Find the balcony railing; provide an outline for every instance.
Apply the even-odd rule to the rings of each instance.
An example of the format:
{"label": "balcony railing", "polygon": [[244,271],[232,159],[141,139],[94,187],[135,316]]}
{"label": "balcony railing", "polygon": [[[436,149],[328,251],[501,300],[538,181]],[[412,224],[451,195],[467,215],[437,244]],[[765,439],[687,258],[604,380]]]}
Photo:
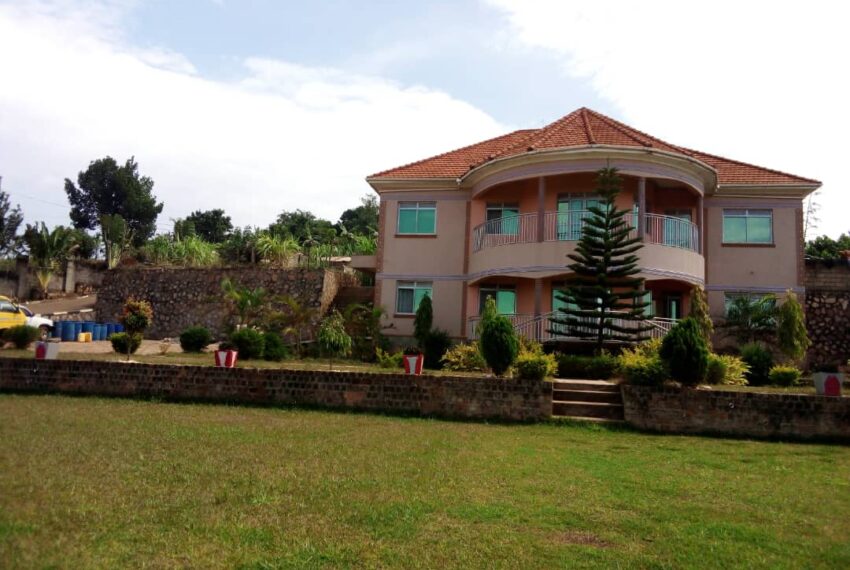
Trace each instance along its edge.
{"label": "balcony railing", "polygon": [[[555,341],[574,340],[580,340],[569,327],[552,323],[551,318],[557,314],[553,312],[536,316],[529,314],[504,315],[511,321],[516,332],[527,339],[543,343]],[[675,319],[652,317],[643,321],[652,328],[642,336],[648,338],[661,338],[666,335],[675,323]],[[467,328],[467,339],[478,339],[477,330],[481,317],[469,317]],[[639,326],[638,322],[617,318],[612,318],[611,323],[617,326],[627,328],[635,328]],[[595,324],[592,319],[588,319],[588,325]]]}
{"label": "balcony railing", "polygon": [[[535,213],[512,215],[487,221],[475,227],[472,235],[474,253],[490,247],[513,244],[560,241],[577,241],[581,236],[586,220],[593,215],[588,211],[571,211],[569,212],[547,212],[543,213],[542,234],[539,225],[539,215]],[[690,250],[699,252],[699,230],[697,225],[686,219],[654,213],[645,213],[643,217],[645,242]],[[631,237],[637,237],[637,214],[632,214],[626,217],[632,224]]]}

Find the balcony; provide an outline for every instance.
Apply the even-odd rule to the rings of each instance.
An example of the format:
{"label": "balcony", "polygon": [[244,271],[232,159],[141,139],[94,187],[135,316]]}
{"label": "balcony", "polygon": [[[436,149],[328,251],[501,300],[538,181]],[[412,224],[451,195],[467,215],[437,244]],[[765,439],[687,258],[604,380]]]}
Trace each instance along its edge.
{"label": "balcony", "polygon": [[[588,211],[573,211],[569,212],[544,212],[541,225],[538,213],[527,213],[490,220],[475,227],[472,234],[472,248],[473,254],[488,248],[506,245],[542,242],[577,241],[581,236],[586,221],[592,214]],[[645,213],[643,217],[645,243],[672,247],[700,253],[698,226],[685,219],[654,213]],[[637,219],[638,214],[630,215],[633,227],[630,237],[638,237]]]}
{"label": "balcony", "polygon": [[[511,322],[517,334],[531,340],[543,343],[562,341],[580,341],[566,326],[553,324],[550,318],[559,316],[555,311],[541,315],[525,314],[517,314],[505,315]],[[643,336],[647,338],[663,338],[675,323],[675,319],[652,317],[646,319],[645,323],[651,327]],[[469,317],[467,324],[467,339],[478,339],[477,330],[480,320],[480,316]],[[613,318],[609,321],[615,325],[626,328],[633,328],[639,325],[636,322],[617,318]],[[588,320],[588,325],[592,324]]]}

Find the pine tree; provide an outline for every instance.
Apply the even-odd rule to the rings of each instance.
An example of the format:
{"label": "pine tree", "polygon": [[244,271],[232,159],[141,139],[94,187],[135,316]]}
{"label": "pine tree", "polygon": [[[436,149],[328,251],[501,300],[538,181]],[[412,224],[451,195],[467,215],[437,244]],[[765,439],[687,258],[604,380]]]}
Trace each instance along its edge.
{"label": "pine tree", "polygon": [[[633,229],[627,218],[632,212],[616,208],[615,201],[620,192],[622,181],[615,168],[608,167],[597,171],[597,192],[602,198],[600,205],[588,207],[589,216],[584,221],[581,237],[577,243],[575,252],[566,256],[574,262],[567,266],[573,273],[564,292],[559,294],[559,300],[567,304],[560,315],[550,319],[554,326],[550,331],[555,334],[564,334],[565,328],[569,335],[595,341],[597,352],[601,350],[605,341],[638,342],[650,328],[645,322],[644,309],[650,304],[643,301],[642,278],[637,276],[639,272],[637,252],[643,247],[639,238],[630,236]],[[627,321],[621,324],[615,320]]]}
{"label": "pine tree", "polygon": [[695,320],[700,330],[701,335],[705,341],[710,350],[712,347],[712,337],[714,330],[714,325],[709,313],[709,308],[705,290],[699,286],[694,286],[691,290],[690,315],[689,316]]}

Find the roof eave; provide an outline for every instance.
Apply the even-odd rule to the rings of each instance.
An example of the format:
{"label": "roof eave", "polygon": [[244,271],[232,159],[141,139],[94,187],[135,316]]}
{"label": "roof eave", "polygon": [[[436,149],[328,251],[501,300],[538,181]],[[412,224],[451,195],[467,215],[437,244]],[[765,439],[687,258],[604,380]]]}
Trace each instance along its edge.
{"label": "roof eave", "polygon": [[366,182],[379,194],[385,191],[421,190],[425,189],[434,190],[456,190],[459,186],[459,179],[455,177],[404,177],[400,178],[386,177],[367,177]]}

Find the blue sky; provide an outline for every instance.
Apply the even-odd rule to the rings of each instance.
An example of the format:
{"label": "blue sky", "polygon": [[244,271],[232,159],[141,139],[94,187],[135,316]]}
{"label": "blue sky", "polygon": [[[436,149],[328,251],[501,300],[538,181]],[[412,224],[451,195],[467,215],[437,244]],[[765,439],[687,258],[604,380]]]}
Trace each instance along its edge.
{"label": "blue sky", "polygon": [[848,85],[839,70],[850,47],[840,3],[820,1],[682,3],[672,0],[575,2],[536,0],[471,0],[460,2],[303,2],[212,0],[0,0],[0,171],[4,188],[24,209],[28,220],[68,224],[62,181],[106,154],[122,159],[135,155],[142,172],[156,180],[155,194],[166,203],[159,230],[195,209],[225,208],[238,225],[266,225],[283,209],[306,208],[332,220],[370,191],[363,178],[371,173],[520,128],[538,127],[585,105],[674,143],[822,180],[820,233],[835,235],[850,230],[850,201],[843,165],[844,132],[850,130],[847,107]]}

